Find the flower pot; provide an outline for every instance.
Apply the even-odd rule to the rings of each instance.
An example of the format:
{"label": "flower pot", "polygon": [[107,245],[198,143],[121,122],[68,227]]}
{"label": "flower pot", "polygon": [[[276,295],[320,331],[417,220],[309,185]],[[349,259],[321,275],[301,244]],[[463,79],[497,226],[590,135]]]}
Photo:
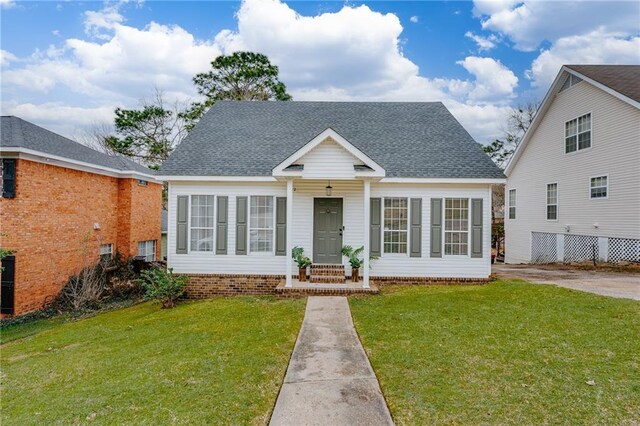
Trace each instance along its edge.
{"label": "flower pot", "polygon": [[307,269],[306,267],[304,268],[299,268],[299,281],[302,282],[306,282],[306,273]]}
{"label": "flower pot", "polygon": [[353,268],[352,266],[352,270],[351,279],[353,282],[358,282],[359,280],[359,268]]}

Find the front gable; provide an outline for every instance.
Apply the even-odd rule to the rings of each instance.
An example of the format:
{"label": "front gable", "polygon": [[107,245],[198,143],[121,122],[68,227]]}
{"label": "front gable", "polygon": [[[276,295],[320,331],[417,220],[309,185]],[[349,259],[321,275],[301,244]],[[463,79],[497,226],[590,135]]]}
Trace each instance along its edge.
{"label": "front gable", "polygon": [[310,179],[351,179],[363,176],[384,178],[385,172],[382,167],[332,129],[328,128],[313,139],[273,169],[273,177],[287,177],[287,176]]}

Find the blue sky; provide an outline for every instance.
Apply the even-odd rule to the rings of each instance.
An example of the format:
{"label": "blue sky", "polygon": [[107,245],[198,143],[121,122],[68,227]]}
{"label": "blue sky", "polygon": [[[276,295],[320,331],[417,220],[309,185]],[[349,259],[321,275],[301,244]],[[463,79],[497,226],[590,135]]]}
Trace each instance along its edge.
{"label": "blue sky", "polygon": [[266,54],[280,67],[283,80],[296,100],[442,101],[480,143],[499,135],[511,106],[541,98],[563,63],[640,63],[640,2],[496,1],[432,1],[366,2],[253,0],[208,2],[132,1],[100,2],[75,2],[71,1],[25,2],[1,0],[2,114],[14,114],[71,137],[80,138],[90,128],[111,123],[115,106],[133,107],[159,87],[170,101],[183,103],[198,99],[190,80],[195,73],[205,71],[214,56],[240,50],[255,50]]}

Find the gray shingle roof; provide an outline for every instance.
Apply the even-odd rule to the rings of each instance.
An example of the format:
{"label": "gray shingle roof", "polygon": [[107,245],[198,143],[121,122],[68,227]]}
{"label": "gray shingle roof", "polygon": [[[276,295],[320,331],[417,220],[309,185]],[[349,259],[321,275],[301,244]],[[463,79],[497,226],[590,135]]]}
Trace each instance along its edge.
{"label": "gray shingle roof", "polygon": [[569,68],[604,85],[633,100],[640,103],[640,65],[565,65]]}
{"label": "gray shingle roof", "polygon": [[62,157],[95,165],[123,171],[133,171],[148,174],[156,174],[153,170],[120,156],[110,155],[102,153],[15,116],[2,116],[0,122],[0,144],[3,148],[16,147],[29,149],[43,153]]}
{"label": "gray shingle roof", "polygon": [[442,103],[330,102],[218,101],[206,114],[160,169],[160,174],[170,176],[271,176],[272,169],[327,128],[333,129],[384,168],[388,177],[453,178],[504,178],[503,174],[451,114]]}

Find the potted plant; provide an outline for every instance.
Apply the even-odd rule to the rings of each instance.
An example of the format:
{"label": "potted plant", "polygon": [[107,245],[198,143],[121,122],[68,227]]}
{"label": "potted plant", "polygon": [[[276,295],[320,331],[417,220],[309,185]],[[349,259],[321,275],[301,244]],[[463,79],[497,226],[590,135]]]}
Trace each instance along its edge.
{"label": "potted plant", "polygon": [[292,256],[293,260],[297,263],[299,270],[299,282],[306,282],[307,267],[309,267],[312,263],[311,259],[304,255],[304,248],[297,246],[292,249]]}
{"label": "potted plant", "polygon": [[[352,269],[352,273],[351,278],[353,282],[359,282],[359,270],[365,262],[363,258],[362,260],[360,257],[364,250],[364,246],[356,249],[348,245],[343,246],[341,251],[343,255],[348,258],[350,264]],[[370,260],[374,260],[378,258],[374,256],[370,256]]]}

